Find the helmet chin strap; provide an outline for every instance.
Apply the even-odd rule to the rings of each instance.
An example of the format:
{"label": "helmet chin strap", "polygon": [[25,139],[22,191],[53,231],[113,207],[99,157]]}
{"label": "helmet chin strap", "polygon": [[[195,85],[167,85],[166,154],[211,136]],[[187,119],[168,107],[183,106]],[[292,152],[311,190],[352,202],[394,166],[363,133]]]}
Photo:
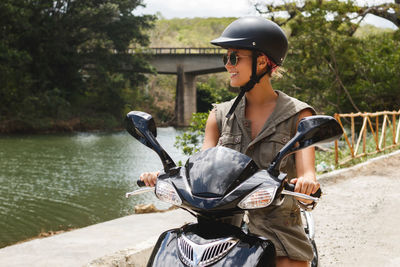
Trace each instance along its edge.
{"label": "helmet chin strap", "polygon": [[235,100],[226,116],[226,118],[230,118],[240,101],[245,94],[245,93],[249,91],[260,81],[262,77],[270,71],[270,67],[268,64],[267,69],[264,73],[260,74],[262,75],[257,76],[257,52],[253,50],[252,55],[252,73],[250,79],[245,85],[240,87],[240,89],[241,89],[239,94]]}

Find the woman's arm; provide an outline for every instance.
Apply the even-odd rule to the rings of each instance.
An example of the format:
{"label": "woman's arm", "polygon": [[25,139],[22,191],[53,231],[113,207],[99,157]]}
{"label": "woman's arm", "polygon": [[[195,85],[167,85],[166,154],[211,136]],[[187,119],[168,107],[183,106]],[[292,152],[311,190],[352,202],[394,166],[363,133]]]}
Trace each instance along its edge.
{"label": "woman's arm", "polygon": [[[290,182],[296,184],[295,188],[295,192],[303,193],[309,195],[316,192],[321,185],[317,182],[315,170],[315,150],[312,146],[311,148],[307,148],[296,152],[295,157],[296,166],[297,174],[297,178],[292,179]],[[302,118],[313,115],[312,114],[311,110],[307,109],[301,112],[299,116],[299,122]]]}
{"label": "woman's arm", "polygon": [[220,135],[217,123],[215,112],[215,110],[211,110],[206,123],[205,132],[204,142],[203,143],[202,150],[204,150],[208,148],[214,147],[217,145]]}

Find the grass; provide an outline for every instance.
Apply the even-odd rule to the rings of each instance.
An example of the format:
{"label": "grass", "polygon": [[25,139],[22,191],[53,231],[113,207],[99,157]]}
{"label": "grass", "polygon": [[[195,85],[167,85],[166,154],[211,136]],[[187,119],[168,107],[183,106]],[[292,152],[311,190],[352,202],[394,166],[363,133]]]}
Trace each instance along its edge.
{"label": "grass", "polygon": [[[384,150],[375,154],[363,156],[363,157],[352,159],[347,162],[343,164],[336,165],[335,160],[335,150],[333,142],[326,151],[318,150],[316,152],[316,163],[317,173],[321,173],[332,170],[331,166],[334,166],[334,169],[339,169],[352,166],[366,161],[372,158],[393,152],[400,149],[400,144],[396,147],[391,148],[387,148]],[[351,151],[343,136],[339,141],[339,149],[338,153],[340,162],[350,157]],[[376,151],[376,143],[374,138],[371,133],[367,132],[366,142],[366,146],[365,153],[372,153]],[[386,132],[386,136],[385,141],[386,147],[392,146],[393,140],[393,135],[392,130],[388,128]],[[363,145],[361,140],[357,153],[357,155],[363,153]],[[330,167],[324,171],[318,171],[318,166],[322,166],[322,165]],[[355,139],[355,143],[357,143],[358,135]],[[346,130],[346,133],[350,132]],[[382,145],[383,149],[385,147]],[[357,145],[355,144],[354,147]]]}

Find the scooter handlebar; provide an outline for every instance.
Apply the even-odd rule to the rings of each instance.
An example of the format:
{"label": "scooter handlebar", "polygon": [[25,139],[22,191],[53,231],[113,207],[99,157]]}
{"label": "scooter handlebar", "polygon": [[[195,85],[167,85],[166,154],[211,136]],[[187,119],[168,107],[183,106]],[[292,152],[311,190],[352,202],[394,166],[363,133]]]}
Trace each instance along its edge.
{"label": "scooter handlebar", "polygon": [[[295,186],[295,184],[287,183],[286,182],[285,187],[286,190],[294,192]],[[310,196],[318,198],[320,198],[322,194],[321,188],[318,188],[318,189],[315,193],[310,195]]]}

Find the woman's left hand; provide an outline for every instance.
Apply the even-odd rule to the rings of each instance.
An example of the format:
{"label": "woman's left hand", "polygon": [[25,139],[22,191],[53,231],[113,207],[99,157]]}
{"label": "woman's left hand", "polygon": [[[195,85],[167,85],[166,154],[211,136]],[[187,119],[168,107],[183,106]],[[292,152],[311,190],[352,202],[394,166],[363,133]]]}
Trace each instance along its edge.
{"label": "woman's left hand", "polygon": [[[290,183],[295,184],[295,188],[294,191],[300,193],[306,194],[308,195],[316,193],[319,188],[320,188],[320,184],[315,180],[311,178],[303,177],[299,177],[291,180]],[[308,204],[314,202],[311,200],[307,200],[299,198],[295,198],[298,200],[304,203]]]}

